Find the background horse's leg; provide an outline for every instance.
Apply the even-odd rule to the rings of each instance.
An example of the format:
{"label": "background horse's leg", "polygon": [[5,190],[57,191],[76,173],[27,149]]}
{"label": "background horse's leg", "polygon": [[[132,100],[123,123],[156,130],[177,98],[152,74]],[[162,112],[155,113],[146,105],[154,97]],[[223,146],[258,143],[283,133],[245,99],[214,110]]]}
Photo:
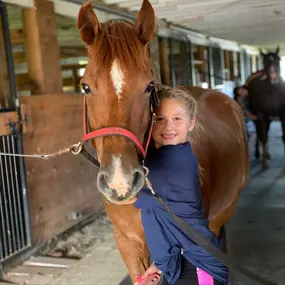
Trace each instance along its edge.
{"label": "background horse's leg", "polygon": [[263,169],[267,169],[269,167],[268,165],[268,161],[267,161],[269,157],[268,148],[268,143],[267,145],[268,139],[268,135],[270,120],[264,116],[262,115],[258,115],[259,119],[255,121],[256,131],[259,141],[261,141],[263,150],[262,163],[262,167]]}
{"label": "background horse's leg", "polygon": [[[281,116],[280,115],[280,119],[282,127],[282,138],[284,145],[285,148],[285,114]],[[284,167],[285,169],[285,166]]]}
{"label": "background horse's leg", "polygon": [[259,145],[259,138],[256,130],[256,136],[255,151],[255,158],[258,159],[260,158]]}
{"label": "background horse's leg", "polygon": [[105,207],[109,218],[114,226],[115,236],[118,248],[126,266],[128,270],[130,276],[134,284],[137,277],[143,274],[150,264],[149,258],[150,254],[146,244],[144,233],[141,220],[141,214],[139,210],[132,205],[119,205],[109,204],[105,202]]}
{"label": "background horse's leg", "polygon": [[[270,126],[271,120],[269,120],[268,117],[265,121],[266,131],[267,141],[268,139],[268,134]],[[264,155],[264,157],[269,160],[270,159],[270,155],[268,149],[268,145],[266,142],[266,147],[267,145]]]}
{"label": "background horse's leg", "polygon": [[262,143],[263,151],[262,168],[265,169],[269,168],[268,161],[269,157],[268,146],[268,134],[270,122],[269,118],[268,118],[264,116],[261,121],[261,130],[262,135],[261,139]]}

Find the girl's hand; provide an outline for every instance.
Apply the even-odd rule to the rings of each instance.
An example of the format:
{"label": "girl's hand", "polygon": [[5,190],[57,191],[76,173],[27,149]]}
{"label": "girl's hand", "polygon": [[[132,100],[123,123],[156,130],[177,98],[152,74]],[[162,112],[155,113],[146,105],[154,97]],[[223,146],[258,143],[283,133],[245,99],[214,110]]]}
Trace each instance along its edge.
{"label": "girl's hand", "polygon": [[[150,266],[145,272],[142,276],[142,278],[146,278],[149,275],[153,273],[158,273],[160,276],[162,273],[162,271],[161,271],[155,266],[154,261]],[[138,284],[140,283],[136,282],[132,285],[140,285]]]}
{"label": "girl's hand", "polygon": [[162,272],[163,271],[161,271],[155,266],[154,261],[150,266],[145,272],[142,276],[142,278],[144,278],[153,273],[158,273],[160,276]]}

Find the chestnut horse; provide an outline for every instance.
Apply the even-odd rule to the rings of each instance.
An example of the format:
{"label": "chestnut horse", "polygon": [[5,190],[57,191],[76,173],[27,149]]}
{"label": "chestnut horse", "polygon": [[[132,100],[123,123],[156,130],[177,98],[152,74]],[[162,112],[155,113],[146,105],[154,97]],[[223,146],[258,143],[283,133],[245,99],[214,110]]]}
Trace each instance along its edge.
{"label": "chestnut horse", "polygon": [[[88,47],[88,56],[89,60],[82,78],[82,86],[85,93],[88,115],[89,127],[91,131],[109,127],[120,127],[133,133],[142,145],[149,126],[151,110],[149,86],[154,80],[151,61],[148,51],[148,44],[155,33],[155,15],[152,7],[148,0],[144,0],[134,24],[120,21],[110,21],[100,24],[90,2],[81,7],[78,17],[78,26],[82,39]],[[231,217],[236,207],[239,194],[247,182],[249,170],[248,148],[243,114],[236,102],[220,92],[194,87],[189,87],[189,92],[198,99],[198,108],[197,127],[191,137],[192,144],[199,161],[201,181],[201,189],[211,229],[219,236],[221,228]],[[98,174],[97,181],[98,188],[105,198],[105,205],[108,216],[113,224],[118,248],[133,281],[144,272],[149,265],[149,254],[144,235],[141,219],[140,211],[133,206],[136,195],[144,184],[144,173],[141,166],[141,161],[134,144],[122,136],[102,136],[91,141],[96,149],[101,166]]]}

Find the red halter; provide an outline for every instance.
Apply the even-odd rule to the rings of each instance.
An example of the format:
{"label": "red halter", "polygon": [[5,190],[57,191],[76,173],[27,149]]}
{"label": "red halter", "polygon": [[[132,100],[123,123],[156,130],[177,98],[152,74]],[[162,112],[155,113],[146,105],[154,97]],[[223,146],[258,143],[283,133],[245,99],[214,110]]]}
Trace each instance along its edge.
{"label": "red halter", "polygon": [[83,104],[83,126],[84,134],[81,140],[83,142],[100,137],[105,136],[121,136],[127,139],[132,142],[137,149],[143,159],[145,159],[150,141],[152,133],[153,126],[155,119],[155,115],[152,108],[158,104],[158,100],[155,88],[153,84],[150,84],[151,89],[146,89],[150,91],[150,96],[151,120],[148,128],[149,130],[148,137],[144,148],[141,143],[137,137],[131,132],[126,129],[119,127],[107,127],[103,128],[87,133],[88,121],[86,99],[84,95]]}

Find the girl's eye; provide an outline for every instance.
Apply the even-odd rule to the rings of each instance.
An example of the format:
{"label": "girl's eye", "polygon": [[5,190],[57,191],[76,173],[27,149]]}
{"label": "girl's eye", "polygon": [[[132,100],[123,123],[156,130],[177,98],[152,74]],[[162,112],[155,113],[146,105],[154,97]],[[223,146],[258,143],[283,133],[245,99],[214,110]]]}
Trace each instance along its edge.
{"label": "girl's eye", "polygon": [[157,116],[156,121],[162,121],[164,119],[160,117],[158,117]]}
{"label": "girl's eye", "polygon": [[82,83],[82,86],[81,84],[83,92],[87,95],[90,95],[91,93],[91,91],[88,85],[84,83]]}
{"label": "girl's eye", "polygon": [[181,120],[181,118],[177,117],[175,117],[174,120],[177,121]]}

